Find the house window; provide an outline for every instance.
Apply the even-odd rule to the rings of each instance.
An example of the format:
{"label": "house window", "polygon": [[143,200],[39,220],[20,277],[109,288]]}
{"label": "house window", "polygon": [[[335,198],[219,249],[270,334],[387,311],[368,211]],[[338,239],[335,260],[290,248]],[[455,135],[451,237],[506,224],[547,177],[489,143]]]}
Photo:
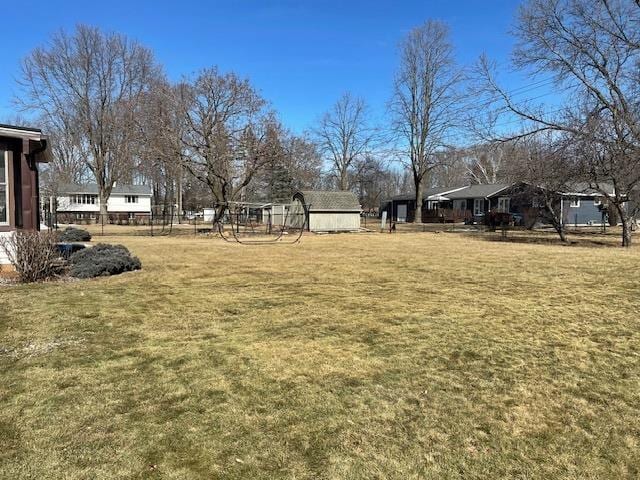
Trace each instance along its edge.
{"label": "house window", "polygon": [[125,198],[125,203],[138,203],[138,196],[136,195],[126,195]]}
{"label": "house window", "polygon": [[602,199],[599,197],[594,197],[593,202],[594,206],[600,206],[602,203]]}
{"label": "house window", "polygon": [[573,197],[570,202],[570,207],[573,208],[579,208],[580,206],[580,199],[576,197]]}
{"label": "house window", "polygon": [[95,205],[97,202],[97,195],[85,194],[79,194],[75,195],[70,195],[70,203],[78,205],[88,204]]}
{"label": "house window", "polygon": [[505,213],[509,213],[510,209],[510,198],[508,197],[499,197],[498,200],[498,211],[501,212]]}
{"label": "house window", "polygon": [[480,198],[476,198],[475,200],[474,198],[474,216],[479,216],[484,214],[484,199]]}
{"label": "house window", "polygon": [[7,151],[0,150],[0,224],[5,225],[9,224],[9,217],[8,213],[9,199],[8,176],[9,152]]}
{"label": "house window", "polygon": [[466,210],[466,200],[462,199],[464,200],[455,200],[454,203],[454,210],[457,210],[462,211]]}

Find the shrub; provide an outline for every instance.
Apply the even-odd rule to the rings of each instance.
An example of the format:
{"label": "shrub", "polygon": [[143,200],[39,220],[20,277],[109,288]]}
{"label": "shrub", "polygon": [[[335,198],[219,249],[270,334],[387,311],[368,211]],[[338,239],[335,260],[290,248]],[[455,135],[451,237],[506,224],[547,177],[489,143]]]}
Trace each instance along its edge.
{"label": "shrub", "polygon": [[495,230],[497,227],[510,226],[514,224],[514,219],[512,215],[505,212],[491,211],[486,214],[484,218],[484,222],[486,226],[488,226],[490,230]]}
{"label": "shrub", "polygon": [[56,245],[57,239],[56,234],[50,231],[42,232],[29,232],[17,231],[11,236],[0,239],[0,244],[17,273],[19,281],[27,283],[43,280],[59,275],[64,269],[64,263],[60,258]]}
{"label": "shrub", "polygon": [[131,255],[127,248],[121,245],[99,244],[93,247],[78,251],[69,257],[70,270],[70,274],[75,277],[82,278],[89,278],[119,274],[128,271],[137,270],[141,268],[141,261],[136,257]]}
{"label": "shrub", "polygon": [[87,230],[72,227],[68,227],[60,234],[60,242],[87,242],[91,240],[91,235]]}

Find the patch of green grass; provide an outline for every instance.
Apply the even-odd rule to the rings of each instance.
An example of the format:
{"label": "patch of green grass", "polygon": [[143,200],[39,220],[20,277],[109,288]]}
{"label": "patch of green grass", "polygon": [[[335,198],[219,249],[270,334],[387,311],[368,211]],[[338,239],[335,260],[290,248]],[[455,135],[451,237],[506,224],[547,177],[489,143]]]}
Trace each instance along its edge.
{"label": "patch of green grass", "polygon": [[638,317],[640,306],[639,249],[567,247],[545,244],[497,242],[445,233],[305,236],[299,245],[242,246],[204,237],[106,237],[95,240],[124,244],[143,261],[143,271],[87,281],[4,287],[0,290],[0,478],[163,478],[296,478],[366,479],[375,478],[637,478],[640,474],[640,339]]}

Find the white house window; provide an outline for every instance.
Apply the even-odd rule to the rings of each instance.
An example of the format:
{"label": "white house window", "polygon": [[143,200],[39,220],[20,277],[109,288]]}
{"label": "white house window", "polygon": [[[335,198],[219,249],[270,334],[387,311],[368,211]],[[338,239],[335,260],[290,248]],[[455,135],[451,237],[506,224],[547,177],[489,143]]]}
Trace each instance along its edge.
{"label": "white house window", "polygon": [[570,203],[570,207],[573,208],[579,208],[580,206],[580,199],[576,197],[575,197],[571,199]]}
{"label": "white house window", "polygon": [[599,197],[594,197],[593,202],[594,206],[600,206],[602,203],[602,199]]}
{"label": "white house window", "polygon": [[125,203],[138,203],[139,197],[136,195],[126,195],[125,198]]}
{"label": "white house window", "polygon": [[508,197],[499,197],[498,200],[498,211],[500,212],[509,213],[510,209],[510,198]]}
{"label": "white house window", "polygon": [[484,211],[484,199],[480,198],[476,198],[475,200],[474,198],[474,215],[476,216],[483,215]]}
{"label": "white house window", "polygon": [[0,225],[7,225],[9,221],[8,209],[9,203],[8,172],[9,152],[7,151],[0,150]]}
{"label": "white house window", "polygon": [[95,205],[97,202],[97,195],[85,194],[70,195],[70,203],[80,205],[86,204]]}

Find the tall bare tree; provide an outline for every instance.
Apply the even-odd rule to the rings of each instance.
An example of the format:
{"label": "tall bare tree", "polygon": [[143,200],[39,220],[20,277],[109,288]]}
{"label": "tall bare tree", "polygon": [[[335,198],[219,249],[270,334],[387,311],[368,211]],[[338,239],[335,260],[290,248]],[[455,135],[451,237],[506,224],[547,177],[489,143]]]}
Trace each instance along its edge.
{"label": "tall bare tree", "polygon": [[227,202],[241,200],[245,188],[255,176],[269,161],[268,149],[274,147],[269,141],[277,137],[274,132],[279,125],[271,112],[266,110],[266,102],[247,80],[241,79],[232,73],[221,74],[216,68],[204,69],[192,82],[186,82],[181,89],[181,99],[178,104],[185,121],[185,127],[182,141],[185,154],[184,165],[195,177],[207,185],[218,207],[216,221],[220,218]]}
{"label": "tall bare tree", "polygon": [[550,73],[556,81],[556,90],[569,92],[564,108],[550,112],[539,105],[517,102],[497,82],[494,68],[486,59],[480,63],[488,89],[500,98],[503,104],[503,111],[526,122],[524,130],[515,134],[501,136],[520,137],[543,131],[555,131],[570,136],[577,162],[584,179],[606,199],[610,208],[618,212],[623,227],[622,246],[631,246],[631,229],[640,205],[628,201],[636,196],[640,185],[640,44],[640,4],[633,0],[529,0],[521,8],[515,32],[519,42],[513,56],[515,65],[527,72]]}
{"label": "tall bare tree", "polygon": [[155,206],[161,206],[164,216],[172,212],[179,217],[183,209],[182,202],[185,172],[183,167],[184,159],[184,151],[182,139],[185,131],[185,121],[179,106],[182,84],[172,85],[164,79],[158,79],[151,90],[144,98],[142,112],[136,119],[138,128],[143,138],[143,144],[141,150],[139,171],[153,187]]}
{"label": "tall bare tree", "polygon": [[73,140],[75,146],[80,152],[97,183],[101,214],[107,214],[106,205],[114,184],[128,173],[139,146],[138,131],[135,127],[135,117],[139,112],[141,98],[160,71],[150,50],[120,34],[102,32],[96,28],[80,24],[72,34],[61,31],[53,35],[47,46],[36,49],[22,61],[22,77],[20,81],[23,94],[17,101],[26,109],[38,112]]}
{"label": "tall bare tree", "polygon": [[338,188],[342,190],[348,190],[350,186],[349,172],[357,160],[362,158],[374,148],[378,135],[376,129],[370,125],[368,108],[364,100],[347,92],[342,95],[329,111],[323,115],[315,131],[317,142],[321,151],[331,164],[332,172],[336,179]]}
{"label": "tall bare tree", "polygon": [[491,144],[483,143],[464,149],[464,158],[467,171],[467,175],[471,183],[478,184],[490,184],[497,183],[500,179],[506,167],[507,161],[506,159],[513,150],[508,143],[503,143]]}
{"label": "tall bare tree", "polygon": [[516,186],[514,200],[520,200],[530,211],[525,219],[531,228],[539,219],[551,225],[556,231],[561,241],[566,243],[565,223],[561,197],[563,192],[574,191],[577,183],[577,177],[574,165],[566,151],[570,144],[566,137],[549,132],[542,132],[519,140],[517,143],[510,145],[509,153],[510,159],[503,172],[506,179]]}
{"label": "tall bare tree", "polygon": [[426,177],[437,163],[436,151],[446,145],[446,137],[454,125],[455,105],[458,98],[458,87],[462,79],[462,74],[454,62],[453,48],[449,40],[449,30],[446,24],[438,21],[430,20],[423,25],[412,30],[402,42],[400,48],[400,67],[395,79],[394,94],[391,104],[391,108],[394,115],[394,130],[401,140],[405,154],[409,159],[408,163],[412,171],[416,197],[415,221],[421,221],[422,213],[422,195]]}

